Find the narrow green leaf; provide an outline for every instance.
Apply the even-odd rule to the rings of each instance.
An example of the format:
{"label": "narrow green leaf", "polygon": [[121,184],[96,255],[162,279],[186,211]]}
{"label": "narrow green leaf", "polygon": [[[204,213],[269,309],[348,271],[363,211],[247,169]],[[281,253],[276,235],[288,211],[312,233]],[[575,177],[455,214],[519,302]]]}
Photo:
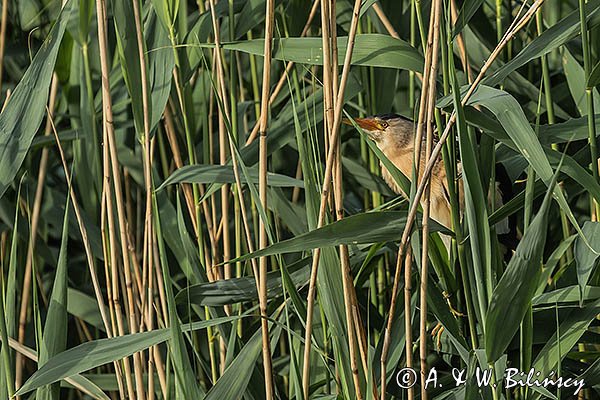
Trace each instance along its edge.
{"label": "narrow green leaf", "polygon": [[484,0],[466,0],[462,5],[460,11],[454,24],[454,28],[452,33],[452,37],[455,38],[463,29],[468,23],[473,16],[480,7]]}
{"label": "narrow green leaf", "polygon": [[348,175],[354,178],[359,183],[360,187],[372,192],[378,192],[385,196],[396,196],[381,177],[374,175],[370,172],[362,165],[350,158],[346,157],[342,157],[342,164],[345,170],[344,173],[345,178]]}
{"label": "narrow green leaf", "polygon": [[[346,31],[349,31],[352,17],[353,15],[353,8],[354,2],[346,1],[335,1],[336,13],[336,24],[340,27]],[[361,18],[371,7],[377,0],[362,0],[359,14]]]}
{"label": "narrow green leaf", "polygon": [[178,398],[201,398],[204,394],[195,377],[188,354],[186,350],[185,344],[174,298],[170,270],[165,251],[160,217],[156,200],[156,196],[153,196],[154,204],[153,208],[155,224],[158,240],[159,259],[163,276],[164,288],[167,305],[169,326],[170,337],[169,348],[176,380],[176,392]]}
{"label": "narrow green leaf", "polygon": [[[515,98],[503,91],[486,86],[481,84],[469,100],[470,105],[481,105],[493,113],[516,146],[518,150],[544,182],[549,186],[553,176],[553,171],[549,161],[537,137],[528,122],[521,107]],[[559,187],[554,189],[554,195],[558,203],[580,236],[584,235],[562,191]]]}
{"label": "narrow green leaf", "polygon": [[138,334],[121,336],[108,339],[101,339],[85,343],[61,353],[51,359],[29,378],[16,394],[21,395],[30,391],[57,381],[128,356],[169,339],[170,335],[168,328]]}
{"label": "narrow green leaf", "polygon": [[[262,256],[285,253],[305,251],[311,249],[337,246],[343,244],[347,245],[393,241],[400,238],[403,233],[407,211],[385,211],[383,212],[371,212],[353,215],[325,226],[287,240],[282,241],[265,248],[229,261],[234,262]],[[452,233],[434,221],[430,221],[430,232]]]}
{"label": "narrow green leaf", "polygon": [[578,236],[576,234],[570,236],[562,241],[554,250],[548,258],[546,264],[543,268],[541,278],[538,287],[536,291],[536,295],[541,295],[548,284],[550,278],[554,272],[555,268],[559,264],[560,260],[573,243]]}
{"label": "narrow green leaf", "polygon": [[[547,143],[542,149],[551,166],[557,166],[562,160],[563,164],[561,170],[565,174],[571,177],[575,183],[581,186],[597,199],[600,199],[600,186],[587,169],[583,168],[580,164],[585,163],[580,160],[580,156],[581,152],[575,155],[576,159],[568,155],[564,155],[551,148],[548,136],[544,139],[540,136],[540,142]],[[469,123],[484,130],[483,131],[508,147],[501,149],[507,158],[509,153],[516,157],[513,161],[518,160],[522,160],[522,164],[515,169],[518,175],[528,163],[524,155],[527,148],[521,148],[507,133],[502,125],[481,113],[468,108],[466,113]],[[564,126],[559,130],[551,131],[555,133],[563,132],[563,136],[570,132],[571,139],[562,140],[562,142],[568,142],[575,139],[576,132],[571,129],[579,129],[573,126],[579,127],[581,119],[577,119],[576,124],[568,124]],[[499,215],[497,210],[493,219],[494,223],[500,220]],[[587,121],[586,125],[581,127],[585,129],[584,137],[587,139]],[[536,193],[542,193],[536,184]],[[589,150],[584,153],[587,158],[589,155]],[[515,199],[511,199],[509,203],[513,203]],[[544,134],[551,130],[547,129]],[[517,203],[522,203],[521,199]]]}
{"label": "narrow green leaf", "polygon": [[[175,299],[180,304],[186,304],[190,302],[194,304],[205,306],[220,306],[248,301],[256,301],[258,297],[255,278],[252,275],[247,277],[235,278],[191,285],[178,293]],[[308,267],[310,259],[306,258],[285,268],[289,269],[291,281],[294,286],[305,284],[308,280],[310,272]],[[280,271],[272,271],[267,274],[267,293],[270,298],[281,295],[282,287],[282,279]]]}
{"label": "narrow green leaf", "polygon": [[469,239],[474,272],[477,289],[477,297],[481,317],[485,318],[494,283],[492,273],[491,241],[490,228],[488,221],[487,205],[488,201],[487,191],[484,192],[481,174],[479,170],[478,161],[475,151],[476,145],[472,140],[468,131],[463,109],[460,98],[460,91],[457,77],[453,62],[450,62],[452,77],[454,105],[457,117],[458,139],[462,165],[462,179],[463,183],[466,220],[469,231]]}
{"label": "narrow green leaf", "polygon": [[143,104],[141,71],[139,53],[136,30],[136,24],[132,2],[130,1],[117,1],[112,3],[118,53],[123,75],[130,97],[136,131],[139,136],[143,135],[144,129]]}
{"label": "narrow green leaf", "polygon": [[587,88],[591,88],[597,86],[600,82],[600,62],[595,65],[587,79],[586,86]]}
{"label": "narrow green leaf", "polygon": [[600,287],[590,286],[586,286],[581,296],[580,288],[576,285],[566,287],[538,295],[532,299],[532,306],[546,306],[550,305],[552,306],[556,303],[563,305],[570,303],[578,302],[582,299],[583,301],[596,300],[600,298]]}
{"label": "narrow green leaf", "polygon": [[99,386],[86,377],[79,375],[75,375],[70,378],[66,378],[66,384],[77,388],[84,393],[90,395],[93,399],[102,400],[111,400],[103,391]]}
{"label": "narrow green leaf", "polygon": [[525,233],[493,293],[485,322],[485,340],[486,354],[489,362],[494,362],[500,358],[510,343],[517,330],[530,304],[538,284],[541,268],[543,251],[546,239],[548,211],[551,201],[551,196],[556,180],[555,175],[540,209]]}
{"label": "narrow green leaf", "polygon": [[94,327],[104,332],[105,329],[98,306],[98,304],[95,298],[84,293],[76,289],[69,287],[67,290],[67,311],[71,314],[79,318]]}
{"label": "narrow green leaf", "polygon": [[[45,385],[51,384],[60,380],[117,360],[130,356],[135,353],[171,339],[171,333],[169,328],[155,330],[87,342],[58,354],[52,358],[32,375],[18,391],[15,395],[22,395]],[[221,324],[231,322],[241,318],[241,316],[233,316],[231,317],[217,318],[205,321],[181,325],[182,331],[186,332],[204,329]]]}
{"label": "narrow green leaf", "polygon": [[61,14],[23,77],[14,90],[0,117],[0,196],[1,198],[17,173],[27,153],[43,117],[46,113],[46,107],[51,79],[60,45],[70,16],[71,6],[68,0]]}
{"label": "narrow green leaf", "polygon": [[595,253],[578,237],[575,243],[574,253],[577,267],[577,279],[582,297],[581,301],[583,301],[583,293],[594,270],[597,265],[600,249],[600,223],[596,222],[586,221],[583,226],[582,230],[589,243],[596,252]]}
{"label": "narrow green leaf", "polygon": [[[577,118],[572,118],[563,122],[550,125],[541,125],[539,128],[539,134],[541,143],[547,145],[554,143],[563,143],[577,140],[588,139],[588,121],[587,117],[579,117]],[[595,114],[596,131],[598,136],[600,134],[600,114]]]}
{"label": "narrow green leaf", "polygon": [[169,31],[174,27],[177,14],[177,10],[179,7],[179,0],[152,0],[152,4],[165,30]]}
{"label": "narrow green leaf", "polygon": [[[581,116],[587,115],[586,84],[585,73],[583,67],[580,65],[567,48],[564,48],[562,53],[562,59],[564,71],[572,97],[578,109]],[[597,89],[593,89],[594,93],[594,107],[596,110],[600,110],[600,100]]]}
{"label": "narrow green leaf", "polygon": [[79,26],[78,35],[74,36],[79,42],[80,44],[87,43],[89,35],[91,20],[94,13],[94,2],[91,0],[79,0]]}
{"label": "narrow green leaf", "polygon": [[578,378],[585,380],[586,386],[590,387],[597,386],[600,382],[600,357]]}
{"label": "narrow green leaf", "polygon": [[534,369],[541,372],[542,376],[555,369],[559,362],[572,348],[579,340],[586,331],[591,322],[595,320],[600,311],[600,299],[582,308],[577,308],[573,309],[568,317],[560,325],[558,330],[546,343],[538,355],[533,364]]}
{"label": "narrow green leaf", "polygon": [[[258,25],[264,23],[265,17],[265,10],[266,4],[265,0],[245,0],[243,7],[239,12],[243,18],[238,18],[236,22],[235,31],[235,39],[239,38]],[[217,12],[216,7],[215,8],[215,12]]]}
{"label": "narrow green leaf", "polygon": [[[418,51],[405,41],[381,34],[357,34],[352,57],[352,64],[356,65],[400,69],[422,72],[424,60]],[[318,37],[304,37],[302,38],[285,38],[274,40],[273,59],[312,65],[322,65],[322,39]],[[259,56],[263,56],[264,46],[263,38],[230,43],[223,43],[222,47],[226,50],[235,50]],[[344,59],[347,46],[347,37],[338,37],[339,61],[341,66]]]}
{"label": "narrow green leaf", "polygon": [[261,353],[262,337],[262,331],[259,329],[244,346],[240,352],[224,372],[207,394],[204,400],[212,400],[231,399],[241,397],[245,390],[249,382],[258,358]]}
{"label": "narrow green leaf", "polygon": [[150,13],[145,26],[145,36],[147,41],[148,52],[147,56],[148,60],[148,78],[150,87],[151,99],[150,131],[152,132],[162,117],[171,89],[171,85],[175,63],[174,54],[171,47],[167,32],[162,25],[158,23],[157,17],[154,13]]}
{"label": "narrow green leaf", "polygon": [[[66,349],[68,325],[67,306],[67,257],[68,223],[70,196],[67,194],[63,224],[61,244],[54,282],[40,348],[38,358],[38,367],[43,366],[49,359],[62,352]],[[43,400],[59,400],[60,390],[60,384],[54,382],[54,384],[39,388],[35,398]]]}
{"label": "narrow green leaf", "polygon": [[[207,164],[205,165],[188,165],[178,169],[169,176],[157,190],[161,190],[168,185],[180,183],[235,183],[235,178],[233,168],[227,165],[213,165]],[[267,178],[268,185],[279,187],[304,187],[303,181],[283,175],[274,173],[268,173]],[[257,167],[248,168],[248,173],[251,183],[258,184],[259,175]],[[246,176],[240,173],[240,181],[247,184]]]}
{"label": "narrow green leaf", "polygon": [[281,218],[281,222],[288,228],[293,235],[298,235],[307,232],[308,228],[307,224],[306,215],[303,208],[300,204],[290,201],[284,192],[281,188],[272,187],[267,189],[267,197],[268,195],[267,205],[270,210]]}
{"label": "narrow green leaf", "polygon": [[[19,207],[16,205],[15,211],[10,251],[8,274],[6,285],[2,278],[2,291],[0,294],[0,338],[3,344],[1,348],[0,353],[2,357],[2,377],[0,380],[0,395],[6,393],[9,398],[14,395],[13,375],[13,370],[11,361],[13,353],[8,345],[3,345],[8,342],[8,337],[13,337],[15,333],[16,297],[16,284],[17,254]],[[20,201],[21,185],[17,193],[17,204]]]}

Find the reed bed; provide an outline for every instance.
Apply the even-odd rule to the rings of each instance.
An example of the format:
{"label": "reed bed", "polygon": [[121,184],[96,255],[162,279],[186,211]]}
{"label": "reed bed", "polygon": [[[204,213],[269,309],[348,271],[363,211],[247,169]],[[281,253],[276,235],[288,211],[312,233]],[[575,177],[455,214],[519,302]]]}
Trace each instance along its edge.
{"label": "reed bed", "polygon": [[[600,399],[600,180],[597,143],[600,75],[600,0],[354,0],[151,0],[2,0],[0,20],[0,398],[34,399],[518,399]],[[415,150],[403,157],[413,170],[406,177],[353,119],[392,113],[414,121]],[[432,219],[432,175],[443,159],[452,227]],[[382,165],[406,195],[397,195],[382,177]],[[544,377],[563,382],[543,386]]]}

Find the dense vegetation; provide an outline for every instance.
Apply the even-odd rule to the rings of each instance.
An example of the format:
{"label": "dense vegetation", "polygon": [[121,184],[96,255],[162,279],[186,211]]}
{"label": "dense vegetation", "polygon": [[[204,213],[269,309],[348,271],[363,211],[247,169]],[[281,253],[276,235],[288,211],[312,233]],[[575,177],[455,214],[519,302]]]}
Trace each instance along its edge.
{"label": "dense vegetation", "polygon": [[[198,0],[2,0],[0,27],[0,284],[0,398],[73,399],[239,399],[305,398],[494,399],[598,399],[600,394],[600,271],[600,188],[597,138],[600,120],[600,0],[322,0]],[[357,125],[342,125],[342,119],[394,112],[414,120],[425,140],[426,179],[437,156],[445,161],[453,228],[429,221],[427,179],[411,184]],[[575,387],[504,387],[508,368],[585,381],[583,390],[574,395]],[[384,163],[408,198],[394,194],[381,177],[380,161]],[[478,387],[477,368],[491,370],[490,384]],[[509,232],[498,234],[496,223],[509,219]],[[492,201],[499,180],[504,205]],[[445,248],[440,233],[452,235],[450,251]],[[456,386],[456,371],[464,370],[465,384]]]}

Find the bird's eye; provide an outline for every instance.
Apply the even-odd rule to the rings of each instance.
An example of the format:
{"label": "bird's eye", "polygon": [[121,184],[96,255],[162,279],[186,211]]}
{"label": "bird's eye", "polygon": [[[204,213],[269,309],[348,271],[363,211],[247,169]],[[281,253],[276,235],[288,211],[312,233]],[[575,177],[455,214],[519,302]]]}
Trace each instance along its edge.
{"label": "bird's eye", "polygon": [[387,128],[390,125],[385,121],[381,121],[379,124],[381,129],[383,130]]}

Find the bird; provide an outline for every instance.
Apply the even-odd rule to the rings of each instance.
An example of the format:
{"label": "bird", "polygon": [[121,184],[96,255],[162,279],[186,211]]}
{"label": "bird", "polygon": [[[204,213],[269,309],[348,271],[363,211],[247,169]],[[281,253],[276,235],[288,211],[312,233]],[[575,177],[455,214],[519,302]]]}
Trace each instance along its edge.
{"label": "bird", "polygon": [[[415,137],[415,124],[412,120],[394,113],[390,113],[361,118],[353,118],[354,122],[366,132],[368,136],[386,156],[407,178],[411,179],[413,172]],[[445,166],[442,159],[438,158],[435,162],[431,173],[430,188],[430,217],[440,224],[449,229],[453,228],[448,183]],[[389,187],[397,194],[407,197],[388,170],[380,161],[381,173],[382,177]],[[427,161],[426,154],[426,135],[423,134],[422,139],[418,183],[421,182]],[[464,192],[462,179],[457,179],[459,207],[461,214],[464,209]],[[498,182],[495,183],[496,194],[494,203],[497,210],[502,204],[502,195]],[[503,233],[508,230],[508,222],[504,220],[496,224],[497,233]],[[450,242],[450,238],[445,235],[441,238],[448,249]],[[460,177],[463,169],[459,161],[456,174]],[[343,119],[343,124],[352,125],[352,121],[348,119]],[[433,146],[438,141],[434,138]],[[425,199],[421,198],[421,206]],[[492,200],[489,195],[488,201]]]}

